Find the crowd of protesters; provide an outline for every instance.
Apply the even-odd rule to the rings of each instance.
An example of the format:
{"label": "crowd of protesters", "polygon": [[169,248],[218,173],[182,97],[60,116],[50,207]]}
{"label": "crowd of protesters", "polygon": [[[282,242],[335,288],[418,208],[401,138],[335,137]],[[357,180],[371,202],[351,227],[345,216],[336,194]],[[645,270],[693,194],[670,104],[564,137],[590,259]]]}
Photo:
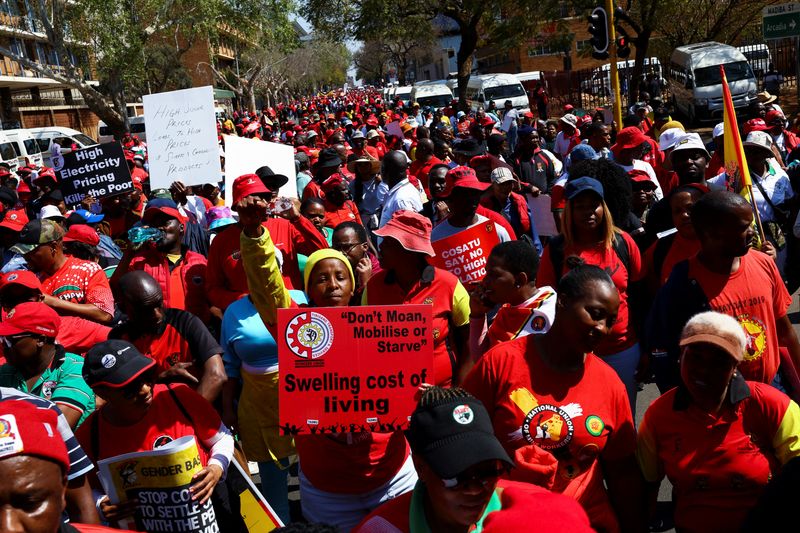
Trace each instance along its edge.
{"label": "crowd of protesters", "polygon": [[[192,479],[192,499],[212,502],[221,531],[246,531],[237,503],[224,486],[237,441],[260,480],[260,490],[289,531],[395,532],[648,531],[663,478],[672,484],[675,528],[686,532],[771,531],[793,519],[790,501],[797,498],[800,448],[800,343],[786,312],[800,281],[800,201],[800,143],[773,95],[764,92],[739,125],[754,191],[751,205],[740,193],[743,185],[725,171],[724,124],[715,126],[710,144],[673,118],[661,99],[644,94],[617,125],[603,111],[565,107],[558,119],[542,120],[545,107],[461,110],[456,102],[439,110],[382,99],[377,88],[355,88],[218,118],[220,157],[225,170],[224,134],[293,146],[297,196],[288,198],[279,192],[291,179],[264,166],[231,180],[230,205],[224,203],[225,182],[151,189],[147,146],[134,135],[121,139],[135,189],[130,193],[84,200],[78,209],[67,209],[55,170],[43,167],[0,168],[0,294],[3,361],[0,371],[0,527],[4,531],[101,531],[136,513],[138,501],[111,502],[98,480],[97,461],[192,436],[201,452],[202,470]],[[420,389],[408,431],[294,435],[280,424],[277,313],[280,308],[410,304],[432,305],[434,360],[429,382]],[[488,225],[500,240],[488,256],[483,281],[468,283],[432,263],[435,242],[463,234],[478,225]],[[661,391],[638,425],[634,422],[638,392],[649,382]],[[289,505],[289,471],[299,462],[300,514]]]}

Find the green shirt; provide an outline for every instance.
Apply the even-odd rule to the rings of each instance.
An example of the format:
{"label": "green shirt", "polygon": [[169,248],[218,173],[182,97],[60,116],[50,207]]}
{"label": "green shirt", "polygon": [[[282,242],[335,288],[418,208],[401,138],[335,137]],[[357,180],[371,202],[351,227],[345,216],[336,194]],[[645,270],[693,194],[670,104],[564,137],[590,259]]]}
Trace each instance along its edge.
{"label": "green shirt", "polygon": [[83,379],[82,374],[83,358],[75,354],[66,352],[61,345],[55,344],[56,352],[51,364],[43,373],[33,387],[29,390],[25,378],[9,363],[0,366],[0,386],[8,387],[47,399],[58,405],[64,405],[78,410],[81,414],[79,424],[83,422],[95,408],[95,397],[93,392]]}
{"label": "green shirt", "polygon": [[[409,513],[409,519],[410,533],[432,533],[426,519],[424,507],[425,493],[425,485],[418,481],[413,490]],[[476,523],[470,530],[470,533],[481,533],[484,520],[491,512],[500,510],[502,506],[500,498],[496,489],[492,495],[483,514]]]}

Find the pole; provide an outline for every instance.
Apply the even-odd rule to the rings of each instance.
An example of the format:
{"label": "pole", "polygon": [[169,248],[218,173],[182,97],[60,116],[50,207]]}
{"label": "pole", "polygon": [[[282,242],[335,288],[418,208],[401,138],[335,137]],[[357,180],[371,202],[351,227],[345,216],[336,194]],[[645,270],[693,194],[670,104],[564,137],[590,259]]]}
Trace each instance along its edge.
{"label": "pole", "polygon": [[617,63],[616,40],[614,21],[614,0],[606,0],[606,8],[608,24],[609,51],[610,61],[610,72],[612,88],[613,108],[613,114],[618,128],[622,128],[622,122],[621,101]]}
{"label": "pole", "polygon": [[747,186],[756,224],[756,228],[758,232],[760,238],[760,242],[763,244],[766,240],[765,234],[762,221],[760,215],[759,211],[757,207],[754,195],[753,190],[752,184]]}

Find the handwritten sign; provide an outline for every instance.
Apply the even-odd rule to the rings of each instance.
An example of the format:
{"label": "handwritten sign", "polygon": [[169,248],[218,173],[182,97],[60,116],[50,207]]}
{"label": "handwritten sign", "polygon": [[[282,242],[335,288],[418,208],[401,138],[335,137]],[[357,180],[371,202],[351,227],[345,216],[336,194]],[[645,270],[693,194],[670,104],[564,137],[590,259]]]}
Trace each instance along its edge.
{"label": "handwritten sign", "polygon": [[482,280],[486,274],[486,263],[492,248],[500,242],[493,222],[487,221],[440,240],[432,242],[432,246],[437,255],[430,261],[436,266],[447,270],[457,276],[462,283],[474,283]]}
{"label": "handwritten sign", "polygon": [[285,433],[309,433],[316,434],[349,432],[392,431],[406,427],[416,403],[414,397],[420,384],[432,381],[433,365],[432,307],[427,305],[279,309],[278,314],[278,350],[280,367],[279,412],[280,425]]}
{"label": "handwritten sign", "polygon": [[274,172],[288,177],[289,181],[279,191],[280,196],[292,198],[297,197],[296,171],[294,160],[294,151],[291,146],[260,140],[224,135],[223,139],[225,146],[225,204],[230,206],[232,201],[233,182],[237,176],[253,173],[262,166],[267,166]]}
{"label": "handwritten sign", "polygon": [[208,183],[218,183],[221,175],[213,96],[213,90],[210,86],[142,96],[147,128],[151,188],[168,188],[174,181],[180,181],[185,185],[198,185]]}
{"label": "handwritten sign", "polygon": [[134,452],[105,459],[98,462],[100,480],[112,504],[137,499],[139,503],[134,518],[120,521],[121,528],[155,533],[180,531],[206,533],[216,533],[220,531],[210,499],[203,506],[192,500],[189,490],[193,476],[203,468],[195,439],[191,436],[184,436],[152,451]]}
{"label": "handwritten sign", "polygon": [[90,195],[98,199],[132,191],[134,187],[122,147],[118,142],[114,142],[73,151],[53,158],[54,169],[59,173],[61,188],[66,205],[71,208],[77,207],[86,195]]}

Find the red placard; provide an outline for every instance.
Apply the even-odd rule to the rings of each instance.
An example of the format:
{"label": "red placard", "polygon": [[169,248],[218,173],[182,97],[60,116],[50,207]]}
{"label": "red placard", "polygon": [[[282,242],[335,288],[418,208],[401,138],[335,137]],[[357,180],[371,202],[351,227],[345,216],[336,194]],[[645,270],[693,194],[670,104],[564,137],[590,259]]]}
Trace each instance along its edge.
{"label": "red placard", "polygon": [[284,433],[322,433],[395,430],[407,427],[410,415],[416,405],[414,397],[420,385],[430,381],[433,371],[432,307],[428,305],[406,305],[402,306],[376,306],[280,309],[278,313],[278,348],[280,372],[279,407],[280,425]]}
{"label": "red placard", "polygon": [[482,280],[486,273],[485,265],[492,248],[500,242],[494,222],[486,221],[443,239],[431,243],[436,255],[431,261],[435,266],[447,270],[458,277],[462,283],[474,283]]}

